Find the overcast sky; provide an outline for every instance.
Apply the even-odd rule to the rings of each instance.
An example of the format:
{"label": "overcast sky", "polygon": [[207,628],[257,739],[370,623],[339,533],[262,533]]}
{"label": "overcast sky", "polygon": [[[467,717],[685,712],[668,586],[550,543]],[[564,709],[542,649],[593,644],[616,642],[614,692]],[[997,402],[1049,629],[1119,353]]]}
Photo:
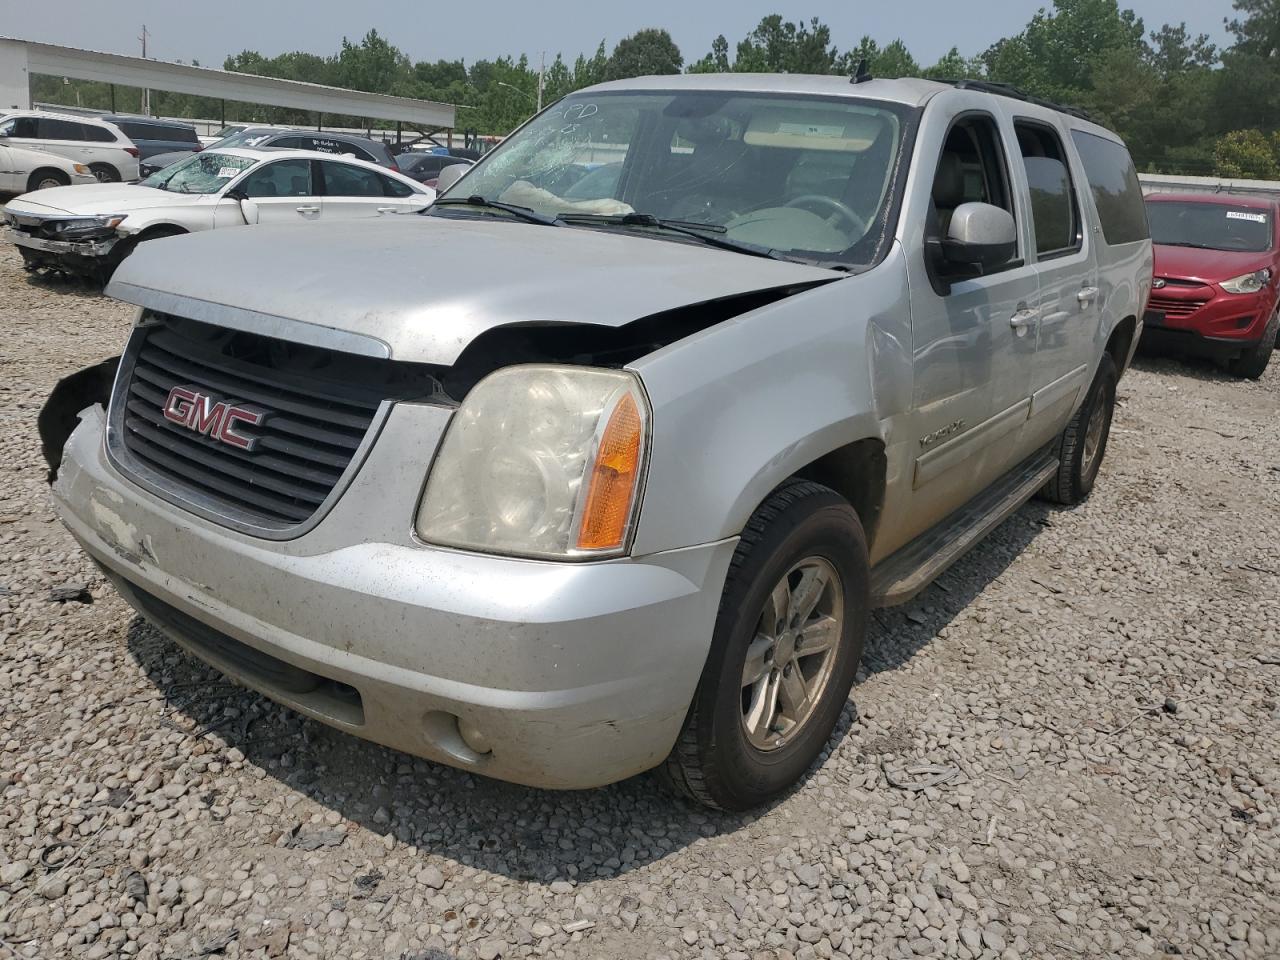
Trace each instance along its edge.
{"label": "overcast sky", "polygon": [[[250,48],[269,56],[294,49],[325,55],[336,52],[344,35],[356,40],[373,27],[415,60],[458,59],[473,60],[527,52],[535,66],[540,51],[546,50],[549,61],[559,51],[571,62],[579,52],[592,52],[602,38],[611,50],[618,39],[643,27],[667,27],[689,62],[704,56],[716,34],[725,33],[732,45],[748,33],[763,16],[778,11],[790,20],[818,16],[832,28],[833,42],[844,51],[868,33],[883,45],[900,36],[920,62],[929,65],[955,44],[967,56],[981,51],[996,39],[1017,32],[1047,0],[981,0],[976,4],[945,0],[874,0],[870,2],[816,0],[800,5],[767,0],[653,0],[637,4],[610,0],[590,5],[559,0],[483,3],[471,0],[233,0],[195,5],[183,0],[144,0],[35,2],[0,0],[0,35],[118,53],[138,53],[142,23],[149,29],[148,55],[221,67],[224,57]],[[1231,0],[1121,0],[1143,17],[1149,31],[1167,22],[1185,21],[1194,32],[1209,33],[1217,43],[1226,39],[1223,18],[1231,14]]]}

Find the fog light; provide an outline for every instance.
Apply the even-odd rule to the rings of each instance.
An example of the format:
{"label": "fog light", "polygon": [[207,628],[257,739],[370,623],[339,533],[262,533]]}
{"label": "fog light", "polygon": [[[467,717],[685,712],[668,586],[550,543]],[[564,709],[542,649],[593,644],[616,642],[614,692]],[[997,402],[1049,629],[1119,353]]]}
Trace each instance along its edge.
{"label": "fog light", "polygon": [[464,742],[471,750],[478,754],[484,755],[492,752],[492,745],[488,737],[469,721],[459,716],[458,721],[458,731]]}

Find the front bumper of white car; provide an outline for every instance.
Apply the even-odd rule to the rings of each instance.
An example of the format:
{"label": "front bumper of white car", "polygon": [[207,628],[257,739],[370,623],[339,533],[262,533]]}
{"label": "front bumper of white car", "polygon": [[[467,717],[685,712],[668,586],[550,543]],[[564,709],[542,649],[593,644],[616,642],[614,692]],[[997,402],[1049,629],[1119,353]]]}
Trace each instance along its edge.
{"label": "front bumper of white car", "polygon": [[36,236],[16,229],[10,229],[5,232],[5,238],[21,248],[61,256],[65,255],[94,258],[108,256],[121,238],[114,235],[102,238],[91,238],[68,240],[54,240]]}

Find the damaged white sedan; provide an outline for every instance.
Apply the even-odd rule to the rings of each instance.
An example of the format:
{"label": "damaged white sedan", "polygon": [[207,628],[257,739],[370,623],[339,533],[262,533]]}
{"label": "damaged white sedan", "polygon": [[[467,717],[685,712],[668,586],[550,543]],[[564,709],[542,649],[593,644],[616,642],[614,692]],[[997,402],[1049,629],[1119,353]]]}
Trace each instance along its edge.
{"label": "damaged white sedan", "polygon": [[197,153],[135,184],[96,184],[48,189],[14,199],[6,208],[7,238],[18,247],[27,268],[93,276],[105,281],[140,242],[229,226],[381,217],[420,212],[434,201],[434,191],[403,175],[354,158],[298,150],[228,149]]}

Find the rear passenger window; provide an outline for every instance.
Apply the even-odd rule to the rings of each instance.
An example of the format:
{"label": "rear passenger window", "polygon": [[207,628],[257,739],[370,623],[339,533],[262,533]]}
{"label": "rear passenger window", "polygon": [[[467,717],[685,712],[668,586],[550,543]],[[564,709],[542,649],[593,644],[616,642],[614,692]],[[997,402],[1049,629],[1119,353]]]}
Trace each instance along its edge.
{"label": "rear passenger window", "polygon": [[383,175],[378,175],[382,181],[384,190],[386,196],[398,198],[406,198],[411,196],[415,193],[409,186],[391,177]]}
{"label": "rear passenger window", "polygon": [[1056,131],[1046,125],[1021,120],[1014,125],[1029,187],[1037,254],[1041,260],[1077,251],[1081,245],[1077,202],[1062,142]]}
{"label": "rear passenger window", "polygon": [[1122,144],[1082,131],[1072,131],[1072,137],[1087,176],[1106,242],[1114,246],[1148,239],[1150,235],[1141,187],[1129,153]]}
{"label": "rear passenger window", "polygon": [[380,197],[385,196],[381,182],[382,178],[377,172],[347,164],[328,161],[320,161],[325,183],[325,193],[329,196],[360,197]]}
{"label": "rear passenger window", "polygon": [[37,119],[37,135],[40,140],[82,141],[84,137],[82,133],[83,125],[73,122],[42,117]]}

